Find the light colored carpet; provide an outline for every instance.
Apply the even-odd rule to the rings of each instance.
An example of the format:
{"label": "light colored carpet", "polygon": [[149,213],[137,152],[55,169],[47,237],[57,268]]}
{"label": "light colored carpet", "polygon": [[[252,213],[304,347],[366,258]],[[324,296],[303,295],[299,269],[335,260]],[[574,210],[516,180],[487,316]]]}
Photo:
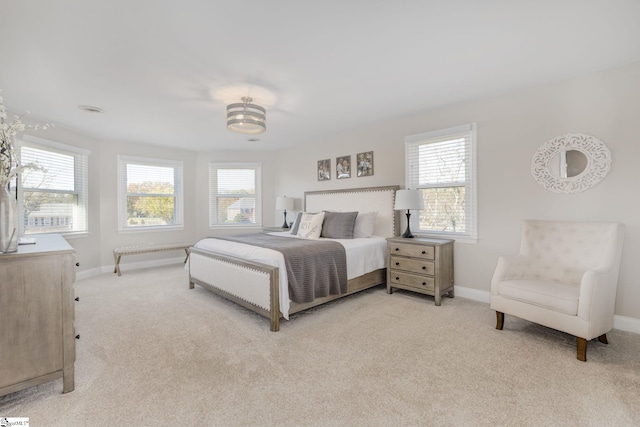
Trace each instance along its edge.
{"label": "light colored carpet", "polygon": [[434,307],[433,298],[398,291],[391,295],[379,287],[297,315],[282,324],[280,333],[270,333],[268,320],[197,287],[189,291],[186,272],[177,265],[122,273],[123,277],[107,274],[77,282],[76,328],[81,337],[77,344],[75,391],[61,395],[61,379],[0,398],[0,416],[29,417],[32,426],[190,425],[205,426],[500,426],[615,426],[638,425],[640,418],[640,336],[615,330],[608,334],[610,344],[589,343],[587,364],[575,359],[575,338],[508,316],[503,331],[495,330],[495,315],[486,304],[460,298],[444,298],[442,306]]}

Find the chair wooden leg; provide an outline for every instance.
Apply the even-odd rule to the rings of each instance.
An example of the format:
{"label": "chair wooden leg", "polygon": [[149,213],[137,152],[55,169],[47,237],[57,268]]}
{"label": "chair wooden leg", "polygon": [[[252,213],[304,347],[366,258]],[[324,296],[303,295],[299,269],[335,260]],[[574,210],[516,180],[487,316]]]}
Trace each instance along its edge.
{"label": "chair wooden leg", "polygon": [[577,349],[577,359],[581,361],[586,362],[587,340],[585,339],[580,337],[576,337]]}
{"label": "chair wooden leg", "polygon": [[605,344],[609,344],[608,343],[607,339],[606,334],[604,334],[600,336],[599,335],[598,339],[601,343]]}
{"label": "chair wooden leg", "polygon": [[501,330],[503,329],[504,321],[504,313],[496,311],[496,315],[497,319],[496,329]]}

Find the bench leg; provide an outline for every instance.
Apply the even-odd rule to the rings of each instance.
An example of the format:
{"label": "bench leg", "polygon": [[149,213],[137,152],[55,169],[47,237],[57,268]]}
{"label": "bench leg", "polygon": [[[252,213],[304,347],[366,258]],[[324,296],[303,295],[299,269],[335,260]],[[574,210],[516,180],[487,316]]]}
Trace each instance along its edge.
{"label": "bench leg", "polygon": [[117,273],[118,276],[121,276],[121,273],[119,265],[121,259],[121,255],[117,255],[117,256],[114,269],[114,273]]}
{"label": "bench leg", "polygon": [[185,249],[186,256],[184,262],[185,265],[187,261],[188,261],[189,255],[189,249]]}

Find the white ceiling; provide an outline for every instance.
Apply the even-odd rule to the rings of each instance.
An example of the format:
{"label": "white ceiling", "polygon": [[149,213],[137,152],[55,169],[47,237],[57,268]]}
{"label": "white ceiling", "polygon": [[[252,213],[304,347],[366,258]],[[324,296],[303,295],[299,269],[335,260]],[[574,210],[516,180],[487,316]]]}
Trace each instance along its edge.
{"label": "white ceiling", "polygon": [[[274,150],[315,140],[385,119],[423,112],[431,108],[640,61],[640,0],[393,0],[322,0],[254,0],[232,1],[208,0],[0,0],[0,83],[6,107],[15,113],[30,110],[33,118],[106,140],[148,143],[200,151],[228,149]],[[259,136],[260,142],[247,142],[248,136],[227,131],[225,105],[248,95],[267,108],[267,131]],[[89,114],[77,108],[81,103],[104,108],[105,114]]]}

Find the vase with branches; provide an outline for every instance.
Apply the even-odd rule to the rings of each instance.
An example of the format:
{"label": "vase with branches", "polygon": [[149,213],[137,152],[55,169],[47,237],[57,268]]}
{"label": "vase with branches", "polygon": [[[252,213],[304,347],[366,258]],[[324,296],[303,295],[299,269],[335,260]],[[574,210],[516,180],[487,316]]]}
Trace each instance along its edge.
{"label": "vase with branches", "polygon": [[0,89],[0,253],[16,252],[18,239],[18,215],[16,198],[10,191],[10,184],[24,169],[43,169],[35,163],[20,164],[14,142],[15,136],[27,129],[46,129],[52,125],[46,124],[27,125],[23,123],[22,119],[29,111],[9,119]]}

